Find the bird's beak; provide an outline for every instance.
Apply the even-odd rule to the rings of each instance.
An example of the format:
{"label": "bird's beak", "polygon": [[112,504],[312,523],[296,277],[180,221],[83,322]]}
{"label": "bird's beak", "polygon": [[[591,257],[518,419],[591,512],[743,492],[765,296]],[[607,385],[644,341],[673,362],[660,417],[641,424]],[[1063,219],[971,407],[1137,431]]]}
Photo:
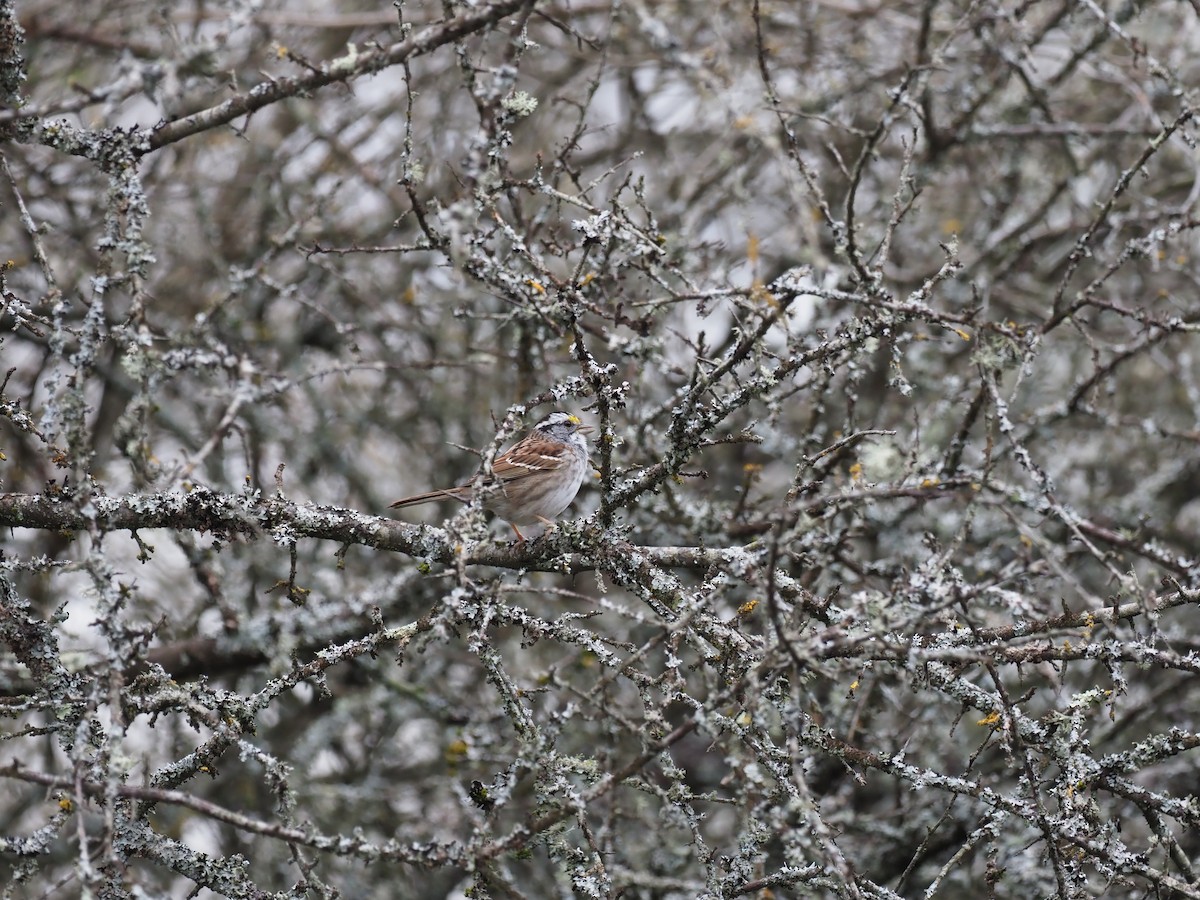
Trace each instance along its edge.
{"label": "bird's beak", "polygon": [[588,434],[595,430],[593,427],[588,425],[584,425],[578,417],[572,414],[567,417],[567,422],[577,427],[576,428],[576,432],[582,434]]}

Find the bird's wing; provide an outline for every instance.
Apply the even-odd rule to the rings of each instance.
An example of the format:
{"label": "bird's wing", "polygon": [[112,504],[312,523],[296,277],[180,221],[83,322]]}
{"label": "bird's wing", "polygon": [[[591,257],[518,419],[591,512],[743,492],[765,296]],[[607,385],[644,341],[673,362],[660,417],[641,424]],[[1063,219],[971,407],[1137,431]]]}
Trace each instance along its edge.
{"label": "bird's wing", "polygon": [[517,453],[506,453],[494,460],[492,470],[494,477],[502,483],[507,483],[556,469],[563,465],[562,457],[543,454],[530,449]]}
{"label": "bird's wing", "polygon": [[[492,477],[502,485],[559,468],[567,462],[563,457],[553,452],[556,448],[552,445],[548,446],[543,442],[525,440],[518,443],[495,458],[492,467]],[[464,501],[470,501],[475,478],[466,483],[452,488],[432,491],[401,499],[391,504],[390,508],[406,507],[448,498]]]}

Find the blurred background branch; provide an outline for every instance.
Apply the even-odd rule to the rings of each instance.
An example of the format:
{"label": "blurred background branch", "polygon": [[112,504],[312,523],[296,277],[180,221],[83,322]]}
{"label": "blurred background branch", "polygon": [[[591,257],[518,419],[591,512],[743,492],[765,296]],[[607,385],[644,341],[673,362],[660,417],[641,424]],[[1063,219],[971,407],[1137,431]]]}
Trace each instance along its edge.
{"label": "blurred background branch", "polygon": [[[180,3],[0,1],[0,810],[0,876],[8,896],[719,897],[1200,896],[1195,779],[1200,515],[1196,121],[1200,23],[1194,4],[651,2]],[[477,506],[439,502],[380,519],[392,499],[460,483],[552,408],[592,424],[592,476],[554,530],[517,544]]]}

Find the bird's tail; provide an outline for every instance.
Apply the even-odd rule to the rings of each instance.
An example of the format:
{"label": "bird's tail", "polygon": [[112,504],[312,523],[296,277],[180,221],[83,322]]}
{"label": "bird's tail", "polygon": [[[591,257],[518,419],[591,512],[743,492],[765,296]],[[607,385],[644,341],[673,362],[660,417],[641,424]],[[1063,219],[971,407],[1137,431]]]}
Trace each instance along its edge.
{"label": "bird's tail", "polygon": [[464,496],[463,491],[468,489],[461,487],[437,490],[415,495],[398,500],[389,505],[389,508],[399,508],[418,505],[438,500],[451,499],[465,501],[469,496]]}

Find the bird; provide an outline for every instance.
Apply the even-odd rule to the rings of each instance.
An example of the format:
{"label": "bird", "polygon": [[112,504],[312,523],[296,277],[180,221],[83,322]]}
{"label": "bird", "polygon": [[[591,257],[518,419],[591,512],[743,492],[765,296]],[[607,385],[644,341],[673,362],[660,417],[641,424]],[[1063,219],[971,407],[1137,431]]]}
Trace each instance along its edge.
{"label": "bird", "polygon": [[403,498],[390,504],[391,509],[413,506],[448,498],[469,502],[475,494],[478,484],[482,484],[482,505],[512,526],[519,542],[525,539],[518,526],[528,526],[539,523],[548,527],[574,500],[588,468],[588,447],[585,435],[593,431],[575,415],[555,410],[540,420],[529,433],[495,457],[491,469],[492,479],[479,475],[455,487],[431,491]]}

